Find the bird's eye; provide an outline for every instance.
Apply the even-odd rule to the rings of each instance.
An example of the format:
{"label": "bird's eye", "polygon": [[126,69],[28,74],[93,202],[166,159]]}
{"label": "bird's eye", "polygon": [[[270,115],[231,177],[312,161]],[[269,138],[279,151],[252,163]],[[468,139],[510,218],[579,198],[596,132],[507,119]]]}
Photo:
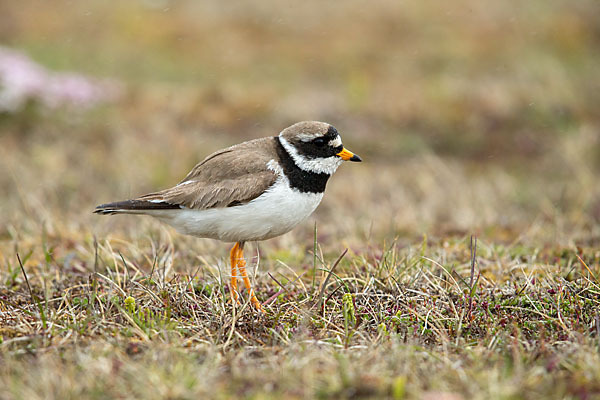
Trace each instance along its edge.
{"label": "bird's eye", "polygon": [[326,139],[322,137],[321,137],[314,139],[313,142],[316,145],[320,147],[326,144]]}

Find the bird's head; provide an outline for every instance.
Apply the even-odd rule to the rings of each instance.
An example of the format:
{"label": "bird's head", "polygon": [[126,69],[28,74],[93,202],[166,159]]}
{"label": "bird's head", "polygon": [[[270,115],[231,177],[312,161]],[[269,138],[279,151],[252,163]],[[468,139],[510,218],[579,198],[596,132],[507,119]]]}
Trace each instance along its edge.
{"label": "bird's head", "polygon": [[315,121],[303,121],[295,124],[283,130],[279,135],[280,142],[299,168],[310,172],[332,174],[336,171],[343,161],[349,161],[358,162],[362,161],[359,156],[344,148],[341,138],[337,130],[331,125],[327,123]]}

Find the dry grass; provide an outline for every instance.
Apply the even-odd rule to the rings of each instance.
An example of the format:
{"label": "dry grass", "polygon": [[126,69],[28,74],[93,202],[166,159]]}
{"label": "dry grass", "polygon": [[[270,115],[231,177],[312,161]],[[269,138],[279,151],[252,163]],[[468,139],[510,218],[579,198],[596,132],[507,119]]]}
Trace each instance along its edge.
{"label": "dry grass", "polygon": [[[568,2],[492,3],[463,0],[447,5],[379,1],[372,8],[353,1],[336,6],[310,2],[284,9],[270,1],[229,5],[189,2],[124,2],[110,7],[102,2],[0,6],[0,40],[27,51],[47,66],[121,79],[125,95],[115,103],[84,113],[71,110],[47,111],[34,104],[15,114],[0,114],[0,370],[0,398],[256,398],[371,397],[440,399],[539,398],[593,398],[600,395],[600,314],[600,228],[598,72],[598,6],[595,1]],[[227,244],[185,237],[150,219],[131,217],[99,217],[90,213],[96,204],[162,188],[180,180],[194,163],[217,148],[255,137],[271,135],[291,122],[307,118],[331,121],[342,133],[346,145],[365,159],[363,164],[344,165],[328,185],[326,196],[315,216],[286,236],[249,246],[247,254],[259,298],[267,303],[265,316],[257,315],[249,306],[233,307],[228,301]],[[470,236],[478,237],[476,253],[471,249]]]}

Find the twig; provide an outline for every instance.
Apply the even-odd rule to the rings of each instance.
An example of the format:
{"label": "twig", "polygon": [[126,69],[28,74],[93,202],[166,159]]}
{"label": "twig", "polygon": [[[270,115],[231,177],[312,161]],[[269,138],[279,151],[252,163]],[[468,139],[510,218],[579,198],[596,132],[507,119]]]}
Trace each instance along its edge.
{"label": "twig", "polygon": [[268,273],[269,277],[277,283],[283,290],[287,291],[284,287],[284,285],[279,282],[269,271]]}
{"label": "twig", "polygon": [[32,301],[35,303],[37,302],[36,297],[33,293],[29,283],[27,275],[24,268],[23,264],[19,255],[19,253],[16,253],[17,258],[23,275],[25,279]]}
{"label": "twig", "polygon": [[330,295],[326,298],[325,303],[326,304],[333,296],[339,289],[345,286],[344,284],[340,284],[337,288],[332,291]]}
{"label": "twig", "polygon": [[317,304],[316,302],[311,309],[315,307],[315,305],[319,308],[320,308],[323,300],[322,296],[325,289],[330,278],[333,273],[333,272],[339,263],[346,254],[348,252],[348,248],[346,248],[338,258],[333,265],[328,274],[321,288],[320,292],[318,296],[319,300]]}
{"label": "twig", "polygon": [[469,289],[469,303],[468,320],[471,321],[473,305],[472,296],[473,298],[473,290],[475,270],[476,259],[477,245],[477,237],[472,235],[471,236],[471,269]]}
{"label": "twig", "polygon": [[472,288],[473,284],[475,265],[476,261],[477,243],[477,237],[472,235],[471,236],[471,242],[470,246],[471,254],[471,269],[470,282],[469,286]]}
{"label": "twig", "polygon": [[[269,304],[274,301],[277,297],[287,290],[284,285],[283,285],[274,277],[273,277],[271,273],[267,273],[282,289],[268,299],[263,303],[263,307]],[[286,285],[291,285],[298,281],[300,278],[306,274],[306,272],[305,272],[300,275],[296,277],[293,281],[287,283]]]}
{"label": "twig", "polygon": [[598,282],[598,280],[596,276],[595,275],[584,261],[579,255],[580,254],[576,254],[576,256],[580,262],[587,270],[594,279],[594,281]]}
{"label": "twig", "polygon": [[[22,272],[24,277],[33,303],[37,305],[40,317],[42,323],[43,331],[45,332],[47,328],[46,317],[40,300],[34,295],[30,285],[28,279],[27,275],[20,257],[18,253],[16,253],[17,258]],[[47,300],[46,303],[47,305]]]}

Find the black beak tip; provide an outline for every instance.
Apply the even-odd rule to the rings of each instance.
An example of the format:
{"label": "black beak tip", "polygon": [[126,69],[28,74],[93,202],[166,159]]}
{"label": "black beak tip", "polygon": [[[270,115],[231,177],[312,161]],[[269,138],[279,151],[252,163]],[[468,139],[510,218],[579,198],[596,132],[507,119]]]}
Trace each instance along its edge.
{"label": "black beak tip", "polygon": [[360,162],[362,161],[361,157],[357,156],[359,155],[354,154],[349,160],[349,161],[356,162]]}

